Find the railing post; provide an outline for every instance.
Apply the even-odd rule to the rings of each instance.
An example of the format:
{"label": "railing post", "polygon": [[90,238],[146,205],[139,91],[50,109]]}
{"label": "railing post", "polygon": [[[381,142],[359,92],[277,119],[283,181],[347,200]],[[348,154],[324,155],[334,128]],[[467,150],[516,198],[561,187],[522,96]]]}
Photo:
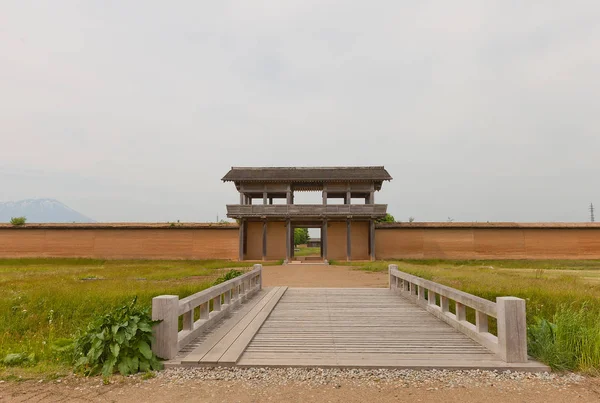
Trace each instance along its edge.
{"label": "railing post", "polygon": [[260,269],[258,276],[258,289],[261,290],[262,288],[262,264],[256,264],[252,267],[255,269]]}
{"label": "railing post", "polygon": [[485,313],[478,311],[476,311],[476,331],[479,333],[484,333],[488,332],[488,317]]}
{"label": "railing post", "polygon": [[388,267],[389,279],[389,289],[393,289],[395,284],[396,284],[395,279],[395,275],[394,277],[391,273],[392,269],[398,269],[398,266],[394,264],[390,264]]}
{"label": "railing post", "polygon": [[456,301],[455,304],[456,316],[456,320],[459,321],[466,321],[466,308],[463,304]]}
{"label": "railing post", "polygon": [[496,299],[497,307],[497,326],[499,354],[504,361],[509,363],[514,362],[514,363],[527,362],[527,344],[526,313],[525,300],[514,297],[499,297]]}
{"label": "railing post", "polygon": [[152,320],[161,320],[161,322],[153,326],[154,341],[152,344],[152,351],[159,357],[165,359],[171,359],[177,354],[178,334],[178,321],[179,297],[174,295],[162,295],[152,299]]}
{"label": "railing post", "polygon": [[436,293],[430,290],[428,290],[428,301],[429,305],[436,305]]}

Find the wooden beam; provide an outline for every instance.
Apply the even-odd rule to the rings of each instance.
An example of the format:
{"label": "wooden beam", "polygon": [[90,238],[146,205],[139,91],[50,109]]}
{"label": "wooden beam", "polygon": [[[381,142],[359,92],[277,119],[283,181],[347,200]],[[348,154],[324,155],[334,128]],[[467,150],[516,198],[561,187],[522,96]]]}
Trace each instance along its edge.
{"label": "wooden beam", "polygon": [[244,220],[240,218],[239,227],[239,260],[242,261],[244,260]]}
{"label": "wooden beam", "polygon": [[375,247],[375,220],[370,220],[369,225],[370,232],[369,230],[370,240],[369,244],[370,248],[370,257],[371,261],[372,261],[376,260]]}
{"label": "wooden beam", "polygon": [[290,246],[292,234],[291,233],[291,221],[288,219],[286,222],[286,261],[289,262],[291,261],[291,244]]}
{"label": "wooden beam", "polygon": [[263,224],[262,243],[262,259],[263,261],[266,260],[267,252],[267,221],[264,221]]}
{"label": "wooden beam", "polygon": [[347,261],[351,261],[352,260],[351,256],[351,220],[348,219],[347,222]]}
{"label": "wooden beam", "polygon": [[328,259],[327,248],[328,244],[327,241],[328,237],[327,232],[327,227],[328,223],[326,219],[323,222],[321,234],[321,251],[322,257],[326,262]]}

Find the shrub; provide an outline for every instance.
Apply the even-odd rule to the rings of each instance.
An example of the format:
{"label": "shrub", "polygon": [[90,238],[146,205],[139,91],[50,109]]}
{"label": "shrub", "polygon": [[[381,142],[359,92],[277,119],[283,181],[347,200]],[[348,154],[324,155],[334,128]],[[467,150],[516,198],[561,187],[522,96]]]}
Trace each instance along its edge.
{"label": "shrub", "polygon": [[240,276],[245,273],[244,272],[239,270],[234,269],[230,269],[225,275],[219,277],[213,282],[213,286],[216,285],[220,284],[224,282],[232,279],[236,277]]}
{"label": "shrub", "polygon": [[10,223],[15,226],[20,226],[25,224],[27,219],[27,218],[23,216],[24,217],[11,217]]}
{"label": "shrub", "polygon": [[158,321],[152,321],[148,308],[143,309],[136,306],[137,296],[131,303],[99,318],[89,325],[86,332],[77,338],[74,343],[74,349],[75,371],[88,375],[94,375],[101,372],[104,377],[108,377],[114,373],[116,368],[122,375],[161,369],[162,365],[156,356],[151,350],[152,332],[152,326]]}

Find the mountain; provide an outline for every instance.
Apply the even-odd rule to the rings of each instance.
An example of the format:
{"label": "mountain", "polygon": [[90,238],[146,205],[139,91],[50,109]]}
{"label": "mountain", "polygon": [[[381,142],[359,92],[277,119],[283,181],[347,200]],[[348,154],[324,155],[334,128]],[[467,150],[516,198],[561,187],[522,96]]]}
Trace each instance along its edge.
{"label": "mountain", "polygon": [[6,223],[10,222],[11,217],[18,217],[25,216],[27,219],[27,223],[61,223],[82,222],[89,223],[95,221],[72,209],[55,199],[29,199],[13,202],[0,202],[0,223]]}

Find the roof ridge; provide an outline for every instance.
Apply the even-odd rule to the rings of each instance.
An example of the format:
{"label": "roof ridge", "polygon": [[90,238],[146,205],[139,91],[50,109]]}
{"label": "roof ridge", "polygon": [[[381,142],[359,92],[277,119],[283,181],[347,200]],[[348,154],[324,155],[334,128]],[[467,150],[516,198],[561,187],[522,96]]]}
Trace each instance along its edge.
{"label": "roof ridge", "polygon": [[233,170],[258,170],[271,169],[304,170],[329,169],[384,169],[384,166],[304,166],[300,167],[296,166],[284,167],[273,166],[259,167],[249,167],[235,166],[230,168]]}

